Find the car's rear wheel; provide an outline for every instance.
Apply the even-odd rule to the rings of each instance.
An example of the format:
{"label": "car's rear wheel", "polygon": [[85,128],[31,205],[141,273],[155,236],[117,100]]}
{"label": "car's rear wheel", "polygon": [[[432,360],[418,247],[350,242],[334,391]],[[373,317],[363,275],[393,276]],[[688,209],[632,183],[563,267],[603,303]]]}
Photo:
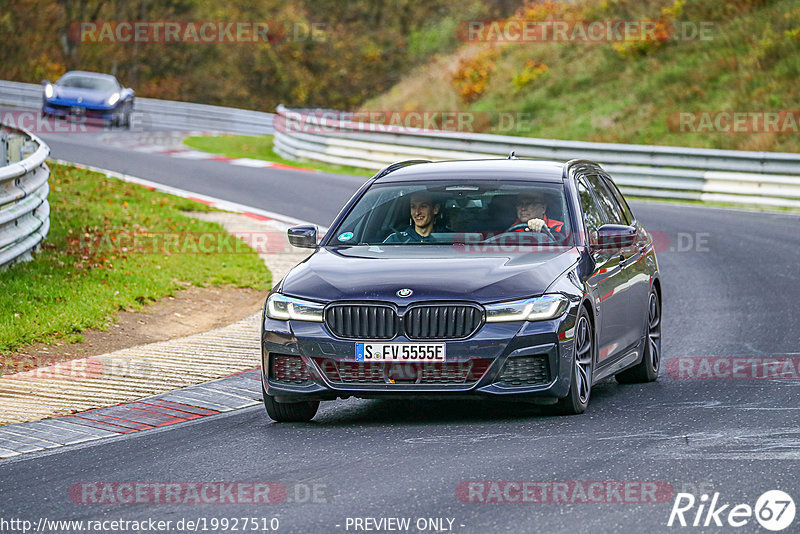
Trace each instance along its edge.
{"label": "car's rear wheel", "polygon": [[266,394],[262,386],[263,399],[266,411],[270,418],[277,422],[309,422],[315,415],[319,406],[319,401],[283,402],[276,401],[274,398]]}
{"label": "car's rear wheel", "polygon": [[582,306],[575,325],[575,346],[570,387],[567,396],[559,400],[554,408],[557,413],[568,415],[582,414],[587,408],[591,392],[593,367],[595,350],[594,335],[593,329],[587,313]]}
{"label": "car's rear wheel", "polygon": [[661,361],[661,307],[658,294],[654,289],[649,293],[648,304],[648,318],[645,335],[643,355],[641,362],[631,368],[619,373],[615,377],[618,382],[623,384],[632,383],[651,382],[657,379]]}

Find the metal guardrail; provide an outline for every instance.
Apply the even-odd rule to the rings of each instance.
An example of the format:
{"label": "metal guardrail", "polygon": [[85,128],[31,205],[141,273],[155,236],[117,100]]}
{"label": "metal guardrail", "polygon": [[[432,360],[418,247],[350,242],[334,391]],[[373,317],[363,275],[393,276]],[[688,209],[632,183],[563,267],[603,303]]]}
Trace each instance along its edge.
{"label": "metal guardrail", "polygon": [[6,142],[0,144],[3,151],[0,157],[0,163],[8,163],[0,167],[0,269],[13,263],[30,258],[32,253],[41,243],[47,235],[50,225],[49,215],[50,209],[47,199],[49,190],[48,182],[50,171],[45,161],[49,154],[49,147],[36,136],[21,130],[0,126],[0,135]]}
{"label": "metal guardrail", "polygon": [[290,109],[279,105],[275,122],[274,150],[286,159],[309,160],[376,170],[396,161],[407,159],[445,160],[506,157],[512,150],[520,157],[566,161],[577,158],[593,160],[603,165],[626,195],[633,196],[800,208],[800,154],[703,149],[660,146],[581,142],[483,134],[427,130],[352,122],[350,114]]}
{"label": "metal guardrail", "polygon": [[[136,97],[133,120],[133,128],[144,126],[177,130],[207,130],[248,135],[272,134],[274,114],[262,112],[209,105]],[[41,111],[43,90],[41,85],[7,81],[0,81],[0,106],[8,106],[25,110]]]}

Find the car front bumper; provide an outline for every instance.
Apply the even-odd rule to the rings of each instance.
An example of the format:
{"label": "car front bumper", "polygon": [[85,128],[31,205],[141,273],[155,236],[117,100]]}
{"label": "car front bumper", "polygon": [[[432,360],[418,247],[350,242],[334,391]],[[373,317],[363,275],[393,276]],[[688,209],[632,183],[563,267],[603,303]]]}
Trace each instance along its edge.
{"label": "car front bumper", "polygon": [[90,107],[83,105],[71,105],[61,104],[45,101],[41,110],[45,114],[61,117],[84,117],[87,119],[92,119],[108,121],[118,118],[121,112],[121,109],[118,104],[113,107]]}
{"label": "car front bumper", "polygon": [[[573,306],[565,315],[551,321],[491,323],[484,324],[474,335],[465,340],[446,341],[447,362],[443,364],[428,364],[365,362],[355,362],[355,341],[335,338],[322,323],[262,319],[262,380],[266,393],[282,403],[306,400],[328,400],[353,396],[360,398],[394,398],[427,397],[448,398],[471,397],[527,399],[532,402],[549,403],[567,395],[572,377],[573,338],[577,307]],[[411,342],[407,338],[399,336],[389,342]]]}

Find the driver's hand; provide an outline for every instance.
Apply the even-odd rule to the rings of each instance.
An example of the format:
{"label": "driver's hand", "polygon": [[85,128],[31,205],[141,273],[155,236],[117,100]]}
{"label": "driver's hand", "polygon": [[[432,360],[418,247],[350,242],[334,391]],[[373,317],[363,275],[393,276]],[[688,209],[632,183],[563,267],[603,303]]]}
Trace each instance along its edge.
{"label": "driver's hand", "polygon": [[528,227],[531,231],[537,232],[541,231],[545,224],[544,220],[538,218],[534,218],[527,221]]}

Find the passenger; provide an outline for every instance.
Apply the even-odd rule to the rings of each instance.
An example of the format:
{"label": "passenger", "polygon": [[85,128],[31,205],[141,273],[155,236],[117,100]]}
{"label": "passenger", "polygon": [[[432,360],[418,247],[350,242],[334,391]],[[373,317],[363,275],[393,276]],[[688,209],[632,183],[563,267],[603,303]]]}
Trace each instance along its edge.
{"label": "passenger", "polygon": [[384,243],[390,244],[411,243],[425,243],[436,242],[431,234],[434,230],[435,221],[437,216],[441,210],[441,204],[434,201],[432,196],[426,192],[417,192],[410,195],[410,207],[411,223],[406,229],[394,233],[385,239]]}
{"label": "passenger", "polygon": [[551,219],[546,216],[547,204],[544,196],[539,193],[523,193],[517,197],[515,204],[517,216],[517,220],[509,227],[509,231],[516,226],[527,225],[527,227],[522,227],[514,229],[513,231],[531,231],[538,232],[542,231],[545,226],[552,231],[561,232],[563,228],[564,223],[555,219]]}

